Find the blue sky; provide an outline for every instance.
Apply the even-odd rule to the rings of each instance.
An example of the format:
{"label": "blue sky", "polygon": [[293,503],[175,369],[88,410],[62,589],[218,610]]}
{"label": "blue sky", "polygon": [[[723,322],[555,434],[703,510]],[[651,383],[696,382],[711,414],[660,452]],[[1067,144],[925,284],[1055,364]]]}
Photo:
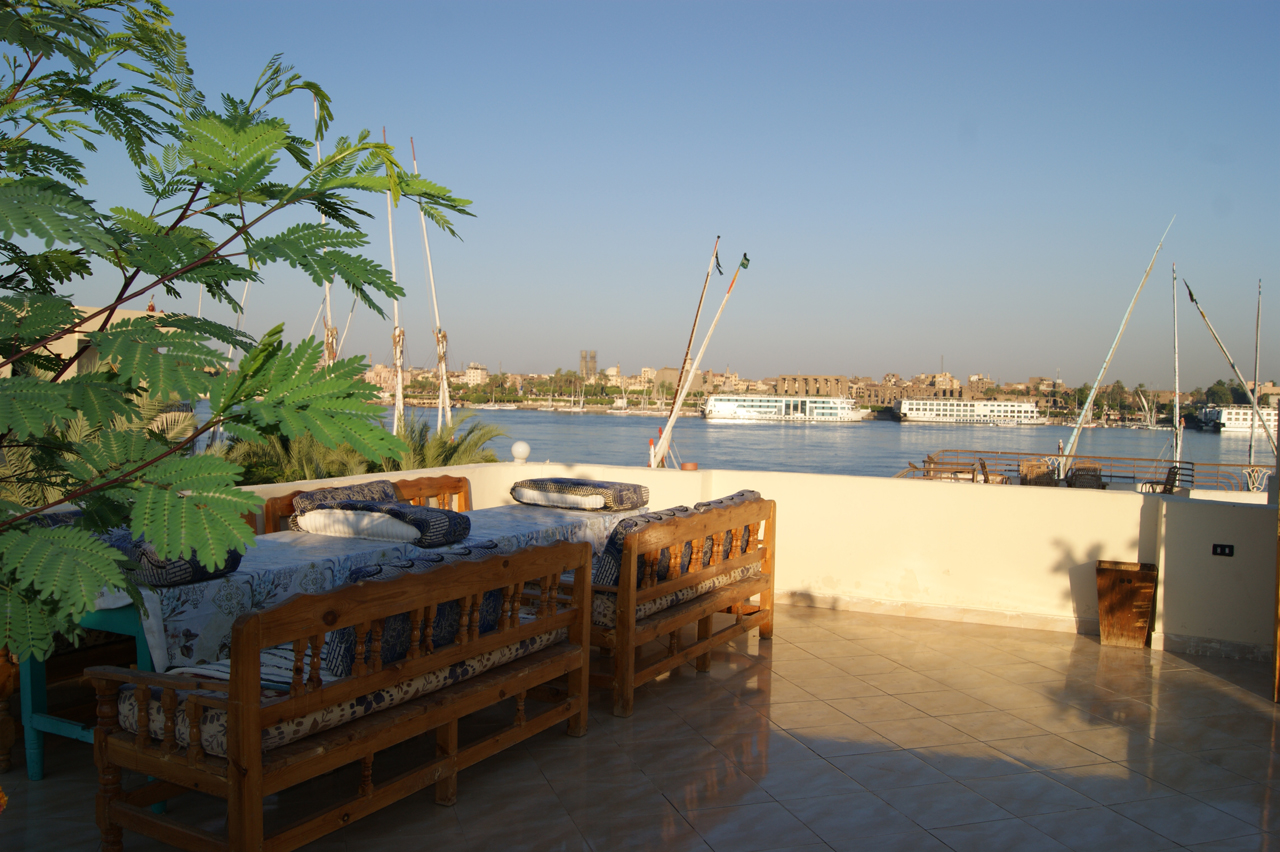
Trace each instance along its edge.
{"label": "blue sky", "polygon": [[[336,133],[383,127],[407,157],[412,134],[423,173],[473,201],[477,218],[459,222],[463,242],[432,233],[433,262],[452,358],[521,372],[576,368],[578,349],[596,349],[602,368],[679,365],[713,240],[720,234],[726,269],[745,251],[752,257],[710,345],[705,365],[758,377],[794,372],[871,375],[946,370],[1008,380],[1056,373],[1071,384],[1092,381],[1163,230],[1177,216],[1110,374],[1130,384],[1172,385],[1170,263],[1176,261],[1247,375],[1251,372],[1256,281],[1264,281],[1265,330],[1280,316],[1280,50],[1280,3],[366,3],[316,3],[174,2],[176,27],[187,35],[198,80],[207,93],[247,93],[263,63],[276,51],[335,97]],[[419,366],[432,357],[430,313],[416,213],[403,207],[394,216],[409,360]],[[283,319],[292,338],[308,332],[320,293],[304,276],[286,267],[271,269],[249,298],[247,328],[257,334]],[[1229,372],[1184,295],[1179,307],[1185,385],[1205,384]],[[391,324],[358,309],[345,352],[389,360]],[[370,255],[387,261],[385,204],[370,198]],[[1280,340],[1263,332],[1263,377],[1280,379]],[[101,168],[99,200],[128,196],[127,177]],[[311,103],[301,98],[280,111],[300,129],[309,128]],[[84,286],[81,302],[105,298],[108,282]],[[728,278],[713,280],[710,303],[717,304]]]}

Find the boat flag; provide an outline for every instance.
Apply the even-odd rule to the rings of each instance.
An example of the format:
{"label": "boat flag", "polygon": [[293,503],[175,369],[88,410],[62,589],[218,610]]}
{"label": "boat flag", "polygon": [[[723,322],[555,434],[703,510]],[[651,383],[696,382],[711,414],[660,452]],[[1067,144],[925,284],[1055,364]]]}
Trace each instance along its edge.
{"label": "boat flag", "polygon": [[739,265],[739,269],[736,269],[730,283],[726,297],[727,298],[728,293],[731,293],[736,281],[739,271],[742,270],[747,269],[749,265],[749,259],[744,252],[743,258]]}
{"label": "boat flag", "polygon": [[715,270],[719,275],[723,276],[724,272],[718,255],[718,245],[714,255],[714,264]]}

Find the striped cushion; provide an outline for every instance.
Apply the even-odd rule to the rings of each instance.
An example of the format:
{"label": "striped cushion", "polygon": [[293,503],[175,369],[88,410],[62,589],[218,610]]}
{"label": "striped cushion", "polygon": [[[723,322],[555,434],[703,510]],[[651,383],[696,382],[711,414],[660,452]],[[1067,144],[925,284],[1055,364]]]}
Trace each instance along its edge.
{"label": "striped cushion", "polygon": [[600,496],[604,499],[602,505],[596,508],[600,510],[617,511],[642,508],[648,504],[648,488],[637,484],[570,478],[540,478],[520,481],[514,484],[511,490],[512,497],[519,502],[531,505],[562,507],[563,503],[547,502],[547,495],[572,495],[582,497]]}

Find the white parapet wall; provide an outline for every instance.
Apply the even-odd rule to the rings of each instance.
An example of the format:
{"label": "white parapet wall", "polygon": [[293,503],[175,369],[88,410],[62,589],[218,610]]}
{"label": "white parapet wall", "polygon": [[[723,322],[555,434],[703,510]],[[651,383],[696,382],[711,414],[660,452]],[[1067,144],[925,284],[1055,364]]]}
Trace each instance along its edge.
{"label": "white parapet wall", "polygon": [[[475,508],[509,504],[511,483],[528,477],[568,476],[646,484],[653,508],[689,504],[753,488],[778,503],[776,590],[781,603],[1096,634],[1098,622],[1095,564],[1098,559],[1157,564],[1160,574],[1153,647],[1179,651],[1268,659],[1274,648],[1277,507],[1149,494],[777,472],[705,470],[683,471],[597,465],[499,463],[398,474],[394,478],[446,473],[470,479]],[[337,480],[253,487],[264,496],[336,484]],[[1233,546],[1232,557],[1213,556],[1215,543]],[[343,483],[379,478],[369,475],[342,479]]]}

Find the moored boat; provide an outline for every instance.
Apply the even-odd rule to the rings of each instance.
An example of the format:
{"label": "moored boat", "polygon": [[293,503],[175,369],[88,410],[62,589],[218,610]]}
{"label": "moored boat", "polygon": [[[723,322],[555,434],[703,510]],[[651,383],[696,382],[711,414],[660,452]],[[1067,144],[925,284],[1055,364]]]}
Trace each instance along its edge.
{"label": "moored boat", "polygon": [[721,422],[834,422],[849,423],[860,422],[870,411],[861,408],[855,400],[826,397],[803,397],[772,395],[744,395],[714,394],[706,399],[701,409],[702,417],[708,421]]}

